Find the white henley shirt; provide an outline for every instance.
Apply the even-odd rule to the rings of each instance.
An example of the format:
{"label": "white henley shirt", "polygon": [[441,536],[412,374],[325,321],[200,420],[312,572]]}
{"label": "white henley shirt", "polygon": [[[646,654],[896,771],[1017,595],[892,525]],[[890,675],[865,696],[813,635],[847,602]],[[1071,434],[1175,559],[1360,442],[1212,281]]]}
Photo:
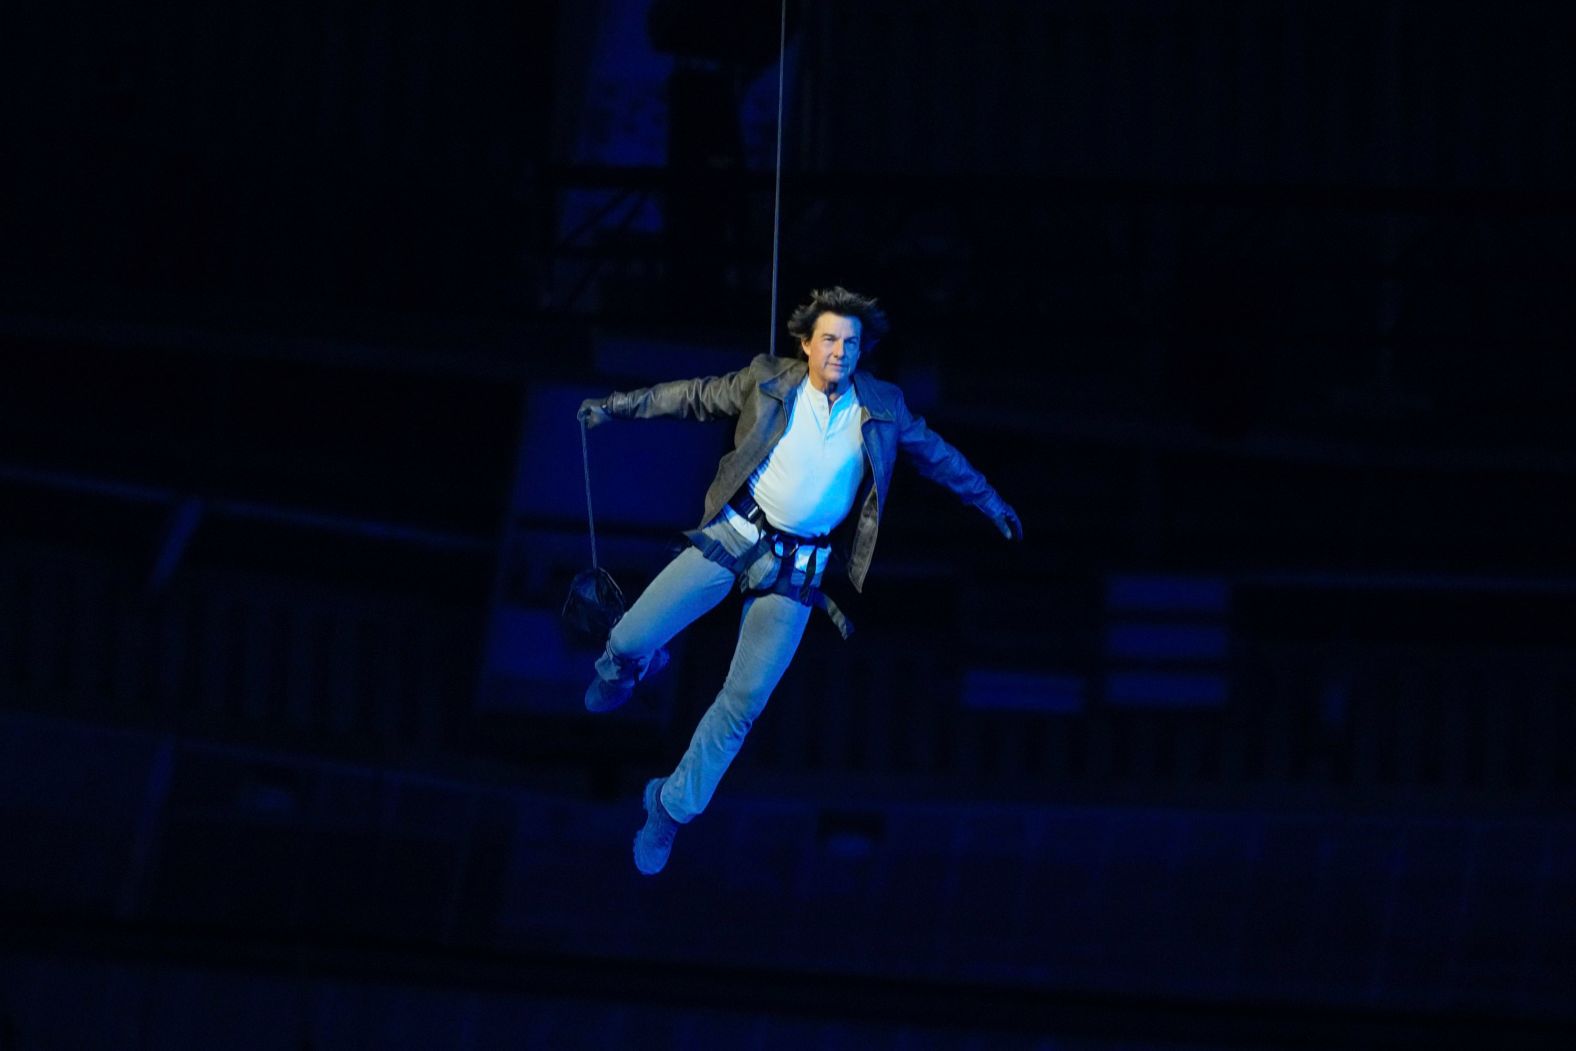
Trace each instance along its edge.
{"label": "white henley shirt", "polygon": [[806,376],[797,389],[786,430],[780,440],[749,479],[749,490],[769,522],[779,529],[802,536],[819,536],[830,533],[850,510],[864,473],[860,404],[851,383],[833,404],[825,393],[816,389]]}

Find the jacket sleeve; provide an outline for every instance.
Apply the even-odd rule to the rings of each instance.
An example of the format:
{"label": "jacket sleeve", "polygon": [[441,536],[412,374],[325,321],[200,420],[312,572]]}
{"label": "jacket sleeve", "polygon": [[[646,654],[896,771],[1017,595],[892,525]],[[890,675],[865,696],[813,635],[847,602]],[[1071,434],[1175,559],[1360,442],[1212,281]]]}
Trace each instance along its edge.
{"label": "jacket sleeve", "polygon": [[913,415],[900,395],[897,408],[897,421],[899,428],[899,447],[922,476],[950,490],[966,504],[979,510],[988,517],[994,517],[1003,510],[1006,504],[981,473],[969,463],[962,453],[929,428],[923,417]]}
{"label": "jacket sleeve", "polygon": [[691,418],[702,421],[738,416],[754,383],[751,369],[747,368],[721,376],[664,382],[647,388],[611,394],[606,401],[605,408],[612,417],[624,419],[663,417]]}

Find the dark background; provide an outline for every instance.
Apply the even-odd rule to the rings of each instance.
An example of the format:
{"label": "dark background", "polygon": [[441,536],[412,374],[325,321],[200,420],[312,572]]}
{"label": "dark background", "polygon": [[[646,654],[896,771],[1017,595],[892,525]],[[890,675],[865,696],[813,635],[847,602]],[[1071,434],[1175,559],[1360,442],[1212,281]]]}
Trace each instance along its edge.
{"label": "dark background", "polygon": [[[0,64],[0,1048],[1169,1048],[1557,1047],[1576,1020],[1576,549],[1568,491],[1576,466],[1571,335],[1576,318],[1576,76],[1566,4],[1051,1],[792,3],[788,10],[779,266],[772,267],[779,6],[762,2],[196,4],[172,2],[8,12]],[[683,830],[660,878],[640,878],[628,857],[644,781],[671,768],[723,676],[738,611],[729,603],[679,640],[672,668],[612,717],[580,709],[594,651],[557,624],[565,584],[589,560],[575,407],[582,397],[742,367],[811,288],[838,283],[881,297],[894,331],[862,365],[887,378],[1017,506],[1028,540],[1013,547],[946,493],[900,469],[865,595],[847,598],[859,632],[845,645],[820,617],[705,817]],[[609,425],[590,436],[599,554],[632,599],[694,524],[727,427],[663,421]]]}

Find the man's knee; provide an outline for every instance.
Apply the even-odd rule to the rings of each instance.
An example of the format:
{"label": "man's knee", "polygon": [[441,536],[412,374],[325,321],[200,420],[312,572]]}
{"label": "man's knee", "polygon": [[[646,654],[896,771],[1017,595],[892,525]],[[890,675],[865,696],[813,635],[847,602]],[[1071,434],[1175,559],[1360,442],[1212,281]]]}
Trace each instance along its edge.
{"label": "man's knee", "polygon": [[731,711],[728,721],[728,731],[732,737],[742,740],[749,732],[760,711]]}
{"label": "man's knee", "polygon": [[733,679],[729,679],[724,685],[719,699],[728,729],[741,737],[748,733],[754,722],[765,709],[771,690],[763,688],[746,689]]}

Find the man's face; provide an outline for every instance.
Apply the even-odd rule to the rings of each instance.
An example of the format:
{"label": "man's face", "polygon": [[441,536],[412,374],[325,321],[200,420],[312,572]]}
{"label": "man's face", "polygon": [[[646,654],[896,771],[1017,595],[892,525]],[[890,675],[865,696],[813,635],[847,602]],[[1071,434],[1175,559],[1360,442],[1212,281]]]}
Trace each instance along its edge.
{"label": "man's face", "polygon": [[840,393],[846,389],[856,367],[860,353],[861,321],[856,317],[847,317],[825,311],[817,318],[812,335],[800,343],[808,359],[809,379],[816,389],[830,393]]}

